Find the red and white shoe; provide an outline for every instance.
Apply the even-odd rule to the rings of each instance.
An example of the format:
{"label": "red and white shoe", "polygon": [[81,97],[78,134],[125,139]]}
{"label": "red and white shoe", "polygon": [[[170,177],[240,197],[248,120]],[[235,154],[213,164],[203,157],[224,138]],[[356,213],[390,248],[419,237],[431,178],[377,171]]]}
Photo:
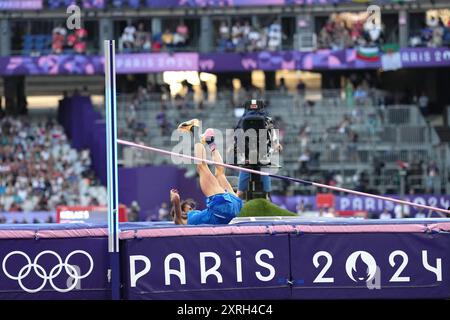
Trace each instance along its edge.
{"label": "red and white shoe", "polygon": [[216,145],[214,141],[215,139],[215,134],[214,129],[210,128],[208,128],[201,136],[201,143],[205,145],[205,143],[209,147],[211,151],[214,151],[216,147]]}

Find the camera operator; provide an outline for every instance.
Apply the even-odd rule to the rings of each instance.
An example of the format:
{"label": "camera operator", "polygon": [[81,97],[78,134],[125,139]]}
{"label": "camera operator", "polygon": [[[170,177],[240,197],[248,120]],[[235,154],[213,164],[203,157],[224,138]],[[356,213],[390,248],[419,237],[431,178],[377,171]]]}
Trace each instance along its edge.
{"label": "camera operator", "polygon": [[[262,157],[258,157],[258,165],[244,165],[260,171],[260,166],[267,166],[271,165],[270,160],[270,155],[275,151],[281,151],[282,149],[277,132],[275,129],[273,121],[265,109],[265,104],[263,100],[258,100],[255,99],[245,102],[243,106],[245,111],[234,130],[241,129],[246,130],[245,121],[251,118],[256,118],[264,119],[264,127],[267,131],[268,144],[265,153]],[[239,174],[238,183],[238,189],[237,194],[241,199],[250,200],[254,198],[265,198],[270,200],[271,184],[271,180],[269,176],[260,176],[241,171]],[[249,193],[249,185],[256,185]],[[246,161],[248,160],[246,153]],[[261,149],[259,152],[263,152]]]}

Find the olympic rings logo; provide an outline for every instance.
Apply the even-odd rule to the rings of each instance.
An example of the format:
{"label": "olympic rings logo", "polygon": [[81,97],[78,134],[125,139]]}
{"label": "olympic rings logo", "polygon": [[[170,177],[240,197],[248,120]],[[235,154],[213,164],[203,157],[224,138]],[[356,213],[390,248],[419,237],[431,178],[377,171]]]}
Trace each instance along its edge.
{"label": "olympic rings logo", "polygon": [[[92,272],[94,264],[91,255],[85,251],[81,250],[76,250],[70,253],[63,262],[59,254],[50,250],[44,250],[35,257],[33,263],[27,254],[21,251],[12,251],[3,259],[2,266],[3,271],[7,277],[13,280],[17,280],[21,288],[28,293],[36,293],[43,289],[48,281],[52,288],[57,291],[63,293],[73,290],[81,279],[86,278]],[[80,254],[85,256],[88,258],[90,266],[88,271],[83,274],[78,274],[77,270],[73,265],[69,264],[69,259],[76,254]],[[17,275],[12,275],[7,271],[6,266],[7,260],[14,255],[23,256],[27,262],[19,271]],[[53,267],[48,274],[42,266],[38,264],[39,259],[45,254],[52,255],[58,260],[58,264]],[[23,281],[29,274],[34,269],[34,273],[43,280],[41,285],[34,289],[27,288],[23,283]],[[52,281],[61,274],[63,268],[69,276],[69,279],[74,279],[73,283],[66,288],[60,288]]]}

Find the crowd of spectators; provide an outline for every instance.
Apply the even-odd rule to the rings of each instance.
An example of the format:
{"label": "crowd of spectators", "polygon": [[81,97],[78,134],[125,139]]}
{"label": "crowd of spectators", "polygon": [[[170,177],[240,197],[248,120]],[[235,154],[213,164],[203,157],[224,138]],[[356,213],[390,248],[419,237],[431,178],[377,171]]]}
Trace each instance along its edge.
{"label": "crowd of spectators", "polygon": [[53,211],[59,205],[104,205],[106,201],[106,190],[99,183],[90,167],[91,162],[88,149],[78,152],[71,148],[62,127],[52,119],[44,121],[32,121],[27,117],[19,118],[5,117],[0,120],[1,137],[0,142],[0,212],[10,212]]}
{"label": "crowd of spectators", "polygon": [[268,26],[261,28],[250,24],[249,20],[243,21],[236,21],[231,27],[225,21],[221,23],[218,31],[219,35],[218,44],[217,42],[219,52],[250,52],[266,50],[273,51],[282,50],[282,41],[285,37],[283,34],[281,24],[279,20],[275,19]]}
{"label": "crowd of spectators", "polygon": [[444,45],[450,45],[450,20],[445,24],[442,19],[438,18],[432,15],[425,23],[423,28],[417,32],[413,33],[410,39],[409,43],[411,47],[440,47]]}
{"label": "crowd of spectators", "polygon": [[[205,106],[205,102],[208,98],[208,91],[206,82],[201,81],[200,85],[202,94],[200,99],[194,99],[194,90],[192,85],[186,80],[181,83],[182,89],[173,97],[170,91],[170,86],[166,84],[156,84],[150,81],[145,87],[140,85],[132,96],[130,102],[125,105],[126,110],[125,114],[126,120],[126,126],[119,128],[119,136],[134,141],[143,141],[149,136],[149,129],[146,123],[138,117],[138,111],[146,108],[145,101],[160,101],[160,108],[156,115],[154,120],[158,129],[159,136],[169,136],[177,124],[189,118],[191,110],[203,110]],[[175,108],[177,111],[177,118],[172,119],[166,115],[169,108]],[[156,134],[154,131],[152,134]]]}
{"label": "crowd of spectators", "polygon": [[[357,147],[359,139],[359,134],[357,130],[351,126],[354,124],[361,124],[363,121],[357,109],[351,115],[347,114],[342,117],[336,124],[326,128],[321,136],[313,138],[311,134],[312,130],[311,127],[307,121],[302,124],[299,130],[297,138],[299,146],[300,154],[298,158],[298,165],[297,174],[301,176],[310,175],[310,165],[317,168],[319,164],[320,159],[327,161],[334,161],[339,160],[337,152],[339,148],[345,148],[345,161],[358,162],[359,158]],[[318,152],[311,152],[311,146],[314,142],[324,146],[323,153]],[[367,127],[376,126],[376,124],[370,124],[370,115],[367,120]]]}
{"label": "crowd of spectators", "polygon": [[175,31],[168,28],[162,33],[157,33],[153,34],[145,29],[144,23],[139,23],[137,28],[130,22],[124,29],[119,42],[119,50],[122,52],[151,52],[170,51],[176,48],[183,47],[187,45],[189,37],[189,29],[184,23],[180,23],[176,28]]}
{"label": "crowd of spectators", "polygon": [[332,14],[320,31],[317,38],[317,45],[319,49],[331,49],[336,50],[361,46],[363,47],[376,46],[383,44],[384,40],[383,31],[383,25],[378,25],[371,22],[366,22],[363,20],[353,21],[344,19],[338,14]]}
{"label": "crowd of spectators", "polygon": [[[283,32],[282,26],[279,18],[275,18],[268,24],[263,26],[251,23],[249,18],[236,20],[231,24],[223,20],[216,31],[217,35],[216,42],[218,52],[239,52],[278,51],[283,49],[283,40],[289,38]],[[337,50],[346,48],[367,47],[378,47],[385,44],[387,36],[385,34],[386,28],[382,23],[378,24],[363,17],[359,19],[347,14],[333,13],[321,28],[316,32],[318,49],[330,49]],[[186,50],[192,36],[187,25],[182,22],[175,26],[164,29],[160,32],[152,33],[144,22],[130,23],[126,25],[119,38],[119,52],[148,52],[173,51],[179,48]],[[45,47],[54,54],[69,53],[85,54],[87,50],[87,35],[95,31],[84,28],[68,30],[62,25],[58,25],[53,29],[50,42],[50,35],[38,35],[35,40],[25,36],[24,44],[25,52],[29,52],[30,43],[39,42],[45,37]],[[450,45],[450,20],[446,20],[438,16],[429,16],[423,24],[422,28],[411,33],[408,45],[412,47],[438,47]]]}
{"label": "crowd of spectators", "polygon": [[57,54],[67,53],[72,52],[79,54],[85,54],[87,50],[87,44],[86,40],[88,35],[88,31],[84,27],[68,32],[66,28],[61,25],[59,25],[53,29],[52,34],[52,43],[51,45],[52,49],[52,53]]}

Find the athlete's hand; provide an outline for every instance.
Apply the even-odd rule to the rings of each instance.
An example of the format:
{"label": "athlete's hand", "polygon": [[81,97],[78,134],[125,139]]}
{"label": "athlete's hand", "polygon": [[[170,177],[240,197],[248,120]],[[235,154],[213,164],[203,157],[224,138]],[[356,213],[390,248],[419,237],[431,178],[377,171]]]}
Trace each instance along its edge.
{"label": "athlete's hand", "polygon": [[171,189],[170,192],[170,200],[171,202],[180,201],[180,196],[177,190],[175,189]]}

